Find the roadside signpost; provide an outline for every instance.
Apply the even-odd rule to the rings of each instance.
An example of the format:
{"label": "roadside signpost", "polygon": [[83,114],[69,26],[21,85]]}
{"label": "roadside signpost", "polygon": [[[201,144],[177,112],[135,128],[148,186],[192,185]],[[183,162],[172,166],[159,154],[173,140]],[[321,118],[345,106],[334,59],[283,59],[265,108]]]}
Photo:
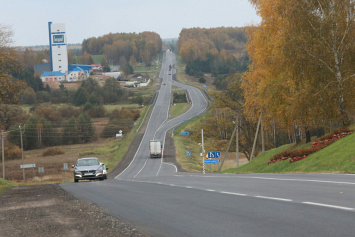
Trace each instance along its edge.
{"label": "roadside signpost", "polygon": [[171,111],[169,111],[169,118],[171,118]]}
{"label": "roadside signpost", "polygon": [[183,123],[185,123],[185,120],[183,120]]}
{"label": "roadside signpost", "polygon": [[67,172],[66,172],[68,169],[68,163],[63,163],[63,167],[65,171],[66,183],[67,181]]}
{"label": "roadside signpost", "polygon": [[210,171],[212,174],[212,168],[211,164],[217,164],[218,166],[218,170],[219,168],[219,163],[221,162],[220,157],[221,157],[221,153],[219,152],[207,152],[209,153],[205,154],[204,159],[204,163],[206,164],[210,164]]}
{"label": "roadside signpost", "polygon": [[[24,164],[19,166],[21,167],[19,168],[23,169],[23,173],[24,173],[24,169],[29,168],[33,168],[34,183],[35,181],[35,175],[34,168],[37,166],[34,164]],[[25,182],[25,175],[24,177],[24,184]]]}
{"label": "roadside signpost", "polygon": [[219,163],[222,161],[219,159],[209,159],[211,160],[206,160],[204,161],[206,164],[211,163],[209,164],[214,163]]}
{"label": "roadside signpost", "polygon": [[122,141],[123,134],[122,133],[122,129],[121,131],[120,129],[118,134],[116,134],[117,142],[117,146],[118,144],[118,139],[120,136]]}
{"label": "roadside signpost", "polygon": [[181,135],[189,135],[189,132],[183,132],[182,130]]}
{"label": "roadside signpost", "polygon": [[38,171],[41,175],[41,184],[43,180],[42,179],[42,173],[44,173],[44,167],[38,167]]}
{"label": "roadside signpost", "polygon": [[190,156],[191,154],[191,152],[189,151],[187,151],[187,156]]}

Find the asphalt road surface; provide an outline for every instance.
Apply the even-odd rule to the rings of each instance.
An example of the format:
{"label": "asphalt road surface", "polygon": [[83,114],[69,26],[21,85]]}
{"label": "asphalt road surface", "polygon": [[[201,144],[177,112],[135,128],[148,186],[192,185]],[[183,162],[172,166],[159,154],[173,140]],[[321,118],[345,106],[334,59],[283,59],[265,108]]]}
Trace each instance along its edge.
{"label": "asphalt road surface", "polygon": [[[162,85],[152,114],[149,120],[146,132],[131,164],[115,179],[99,182],[66,183],[61,185],[64,189],[79,198],[86,199],[106,209],[108,214],[132,222],[152,236],[331,236],[355,236],[355,175],[327,174],[254,174],[250,175],[220,174],[178,173],[175,166],[160,159],[149,159],[149,140],[156,139],[164,140],[167,131],[186,120],[198,115],[205,110],[207,103],[200,90],[174,82],[169,74],[169,65],[175,63],[175,55],[171,52],[167,52],[164,56],[162,70],[160,76],[167,85]],[[172,120],[168,119],[168,111],[171,97],[171,84],[178,85],[188,90],[192,101],[192,107],[184,114]]]}

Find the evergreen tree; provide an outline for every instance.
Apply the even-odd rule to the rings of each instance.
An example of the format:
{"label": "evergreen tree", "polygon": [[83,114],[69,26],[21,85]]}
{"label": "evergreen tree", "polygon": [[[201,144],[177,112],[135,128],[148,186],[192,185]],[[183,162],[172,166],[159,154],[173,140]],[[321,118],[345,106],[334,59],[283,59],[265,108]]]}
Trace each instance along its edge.
{"label": "evergreen tree", "polygon": [[94,127],[92,123],[91,117],[85,112],[79,116],[77,123],[78,137],[80,141],[85,143],[89,142],[93,139],[94,131],[95,131]]}
{"label": "evergreen tree", "polygon": [[79,87],[74,96],[75,105],[79,106],[85,104],[87,101],[89,97],[89,95],[87,91],[84,87]]}
{"label": "evergreen tree", "polygon": [[64,122],[63,125],[64,129],[63,130],[63,134],[62,136],[63,140],[63,144],[77,144],[79,140],[78,137],[78,130],[76,126],[76,121],[74,116],[72,116],[69,120]]}

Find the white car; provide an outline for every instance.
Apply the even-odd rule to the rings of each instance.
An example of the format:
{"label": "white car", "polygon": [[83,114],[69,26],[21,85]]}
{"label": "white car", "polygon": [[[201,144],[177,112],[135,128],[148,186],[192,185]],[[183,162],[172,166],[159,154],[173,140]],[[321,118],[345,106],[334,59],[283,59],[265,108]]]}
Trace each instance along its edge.
{"label": "white car", "polygon": [[101,164],[97,158],[95,157],[91,157],[89,158],[82,158],[77,160],[76,165],[72,165],[72,168],[74,168],[74,181],[77,182],[80,180],[94,180],[96,179],[100,180],[104,180],[103,172],[103,168]]}

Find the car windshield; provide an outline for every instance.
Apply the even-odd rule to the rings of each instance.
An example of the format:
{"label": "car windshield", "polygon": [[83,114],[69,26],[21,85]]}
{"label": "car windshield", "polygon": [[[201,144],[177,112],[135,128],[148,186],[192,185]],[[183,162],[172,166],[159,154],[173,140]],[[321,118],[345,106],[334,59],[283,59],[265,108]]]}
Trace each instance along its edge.
{"label": "car windshield", "polygon": [[93,166],[100,165],[99,161],[96,159],[81,159],[83,160],[78,160],[77,163],[76,167],[77,166]]}

